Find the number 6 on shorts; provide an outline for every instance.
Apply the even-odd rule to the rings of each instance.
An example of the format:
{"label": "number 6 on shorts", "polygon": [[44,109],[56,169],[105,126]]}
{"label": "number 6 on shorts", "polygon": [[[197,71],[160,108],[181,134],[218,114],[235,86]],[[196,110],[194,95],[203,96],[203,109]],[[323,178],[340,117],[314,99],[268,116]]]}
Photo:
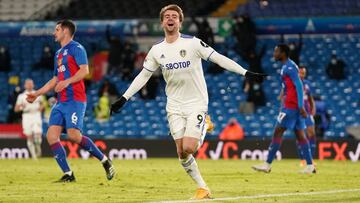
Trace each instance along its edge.
{"label": "number 6 on shorts", "polygon": [[280,124],[281,122],[286,115],[286,113],[282,112],[280,112],[277,119]]}

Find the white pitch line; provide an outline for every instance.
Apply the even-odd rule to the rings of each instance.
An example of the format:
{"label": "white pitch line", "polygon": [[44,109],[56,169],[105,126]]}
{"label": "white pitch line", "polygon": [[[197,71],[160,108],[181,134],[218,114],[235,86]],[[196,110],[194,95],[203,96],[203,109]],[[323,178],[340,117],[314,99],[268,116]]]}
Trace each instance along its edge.
{"label": "white pitch line", "polygon": [[327,191],[307,192],[288,193],[270,194],[264,194],[249,196],[240,196],[230,197],[218,198],[203,200],[169,200],[153,202],[151,203],[184,203],[201,202],[220,201],[227,201],[245,199],[250,199],[267,198],[278,197],[297,196],[305,196],[318,195],[329,194],[342,193],[355,192],[359,192],[360,188],[356,189],[349,189],[333,190]]}

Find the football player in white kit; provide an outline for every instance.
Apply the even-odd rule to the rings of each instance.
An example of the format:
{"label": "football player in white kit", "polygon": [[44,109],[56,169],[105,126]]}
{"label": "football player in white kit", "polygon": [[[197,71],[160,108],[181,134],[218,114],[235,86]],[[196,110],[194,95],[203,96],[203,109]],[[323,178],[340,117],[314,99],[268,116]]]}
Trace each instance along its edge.
{"label": "football player in white kit", "polygon": [[22,111],[22,124],[23,132],[27,139],[27,145],[31,155],[34,160],[41,156],[42,129],[42,121],[41,114],[43,107],[41,97],[39,97],[32,103],[28,103],[26,100],[27,94],[32,93],[30,92],[35,92],[33,80],[30,79],[26,79],[24,85],[25,90],[23,93],[19,94],[16,103],[14,111],[18,112]]}
{"label": "football player in white kit", "polygon": [[122,106],[137,92],[144,86],[151,76],[153,72],[160,68],[162,72],[166,85],[167,104],[166,109],[171,134],[176,144],[178,157],[184,169],[197,184],[198,188],[193,199],[203,199],[210,198],[210,191],[201,175],[193,155],[202,144],[207,128],[205,120],[208,108],[208,94],[203,71],[201,59],[208,60],[216,63],[226,69],[245,76],[251,80],[262,80],[267,75],[249,72],[230,59],[218,53],[198,38],[182,34],[179,32],[184,18],[182,10],[179,6],[172,4],[161,9],[160,14],[160,22],[165,34],[165,38],[151,47],[143,64],[143,69],[134,80],[127,90],[111,107],[111,113],[118,113]]}

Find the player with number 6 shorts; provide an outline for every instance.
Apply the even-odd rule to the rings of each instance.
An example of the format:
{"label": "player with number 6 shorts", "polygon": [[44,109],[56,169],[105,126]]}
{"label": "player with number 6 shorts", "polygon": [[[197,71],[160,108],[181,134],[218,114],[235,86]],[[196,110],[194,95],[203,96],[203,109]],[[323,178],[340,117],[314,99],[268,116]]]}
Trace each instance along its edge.
{"label": "player with number 6 shorts", "polygon": [[114,177],[115,171],[111,161],[102,153],[89,137],[82,135],[83,120],[86,108],[86,96],[85,87],[83,79],[89,72],[87,56],[85,49],[81,44],[73,40],[74,35],[76,30],[76,26],[74,22],[70,20],[61,20],[56,23],[54,34],[55,39],[62,47],[56,52],[54,62],[54,75],[52,79],[40,89],[34,92],[28,94],[26,100],[31,103],[35,101],[37,97],[44,94],[53,89],[57,92],[57,102],[53,107],[50,114],[49,123],[49,128],[47,132],[47,139],[51,149],[58,164],[64,174],[58,182],[71,182],[75,181],[75,177],[67,162],[65,150],[61,144],[60,139],[61,134],[64,130],[67,133],[69,140],[78,144],[83,149],[87,151],[93,156],[100,160],[106,172],[107,179],[110,180]]}
{"label": "player with number 6 shorts", "polygon": [[166,84],[167,106],[166,104],[167,117],[171,134],[175,142],[180,163],[187,173],[196,183],[198,187],[195,194],[194,199],[203,199],[210,198],[210,190],[201,175],[195,159],[193,155],[201,145],[204,139],[206,131],[212,127],[206,125],[208,105],[208,94],[202,66],[202,60],[209,60],[216,63],[226,69],[244,76],[248,79],[262,81],[267,75],[249,72],[232,60],[219,53],[198,38],[180,33],[179,30],[183,21],[184,17],[182,10],[179,6],[172,4],[162,8],[160,12],[160,21],[166,37],[154,45],[153,45],[147,55],[143,65],[143,70],[139,73],[125,93],[111,107],[111,113],[117,113],[130,98],[144,86],[154,72],[161,69]]}

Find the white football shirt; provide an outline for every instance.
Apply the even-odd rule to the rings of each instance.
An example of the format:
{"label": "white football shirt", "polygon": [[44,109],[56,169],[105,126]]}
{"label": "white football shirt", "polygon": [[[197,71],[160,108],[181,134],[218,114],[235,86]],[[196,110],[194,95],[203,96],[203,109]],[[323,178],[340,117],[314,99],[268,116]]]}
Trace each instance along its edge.
{"label": "white football shirt", "polygon": [[23,105],[22,114],[22,118],[25,119],[29,119],[38,121],[39,119],[41,122],[41,113],[40,109],[41,101],[41,97],[39,97],[32,103],[27,102],[26,99],[28,93],[30,92],[26,91],[22,92],[24,93],[19,94],[17,98],[16,105]]}
{"label": "white football shirt", "polygon": [[166,83],[167,107],[168,111],[174,108],[195,108],[198,110],[207,111],[208,105],[208,93],[203,71],[201,59],[208,60],[214,51],[213,49],[199,39],[195,37],[181,34],[179,38],[174,43],[168,43],[164,40],[154,45],[153,46],[148,53],[143,66],[149,71],[153,72],[160,68]]}

